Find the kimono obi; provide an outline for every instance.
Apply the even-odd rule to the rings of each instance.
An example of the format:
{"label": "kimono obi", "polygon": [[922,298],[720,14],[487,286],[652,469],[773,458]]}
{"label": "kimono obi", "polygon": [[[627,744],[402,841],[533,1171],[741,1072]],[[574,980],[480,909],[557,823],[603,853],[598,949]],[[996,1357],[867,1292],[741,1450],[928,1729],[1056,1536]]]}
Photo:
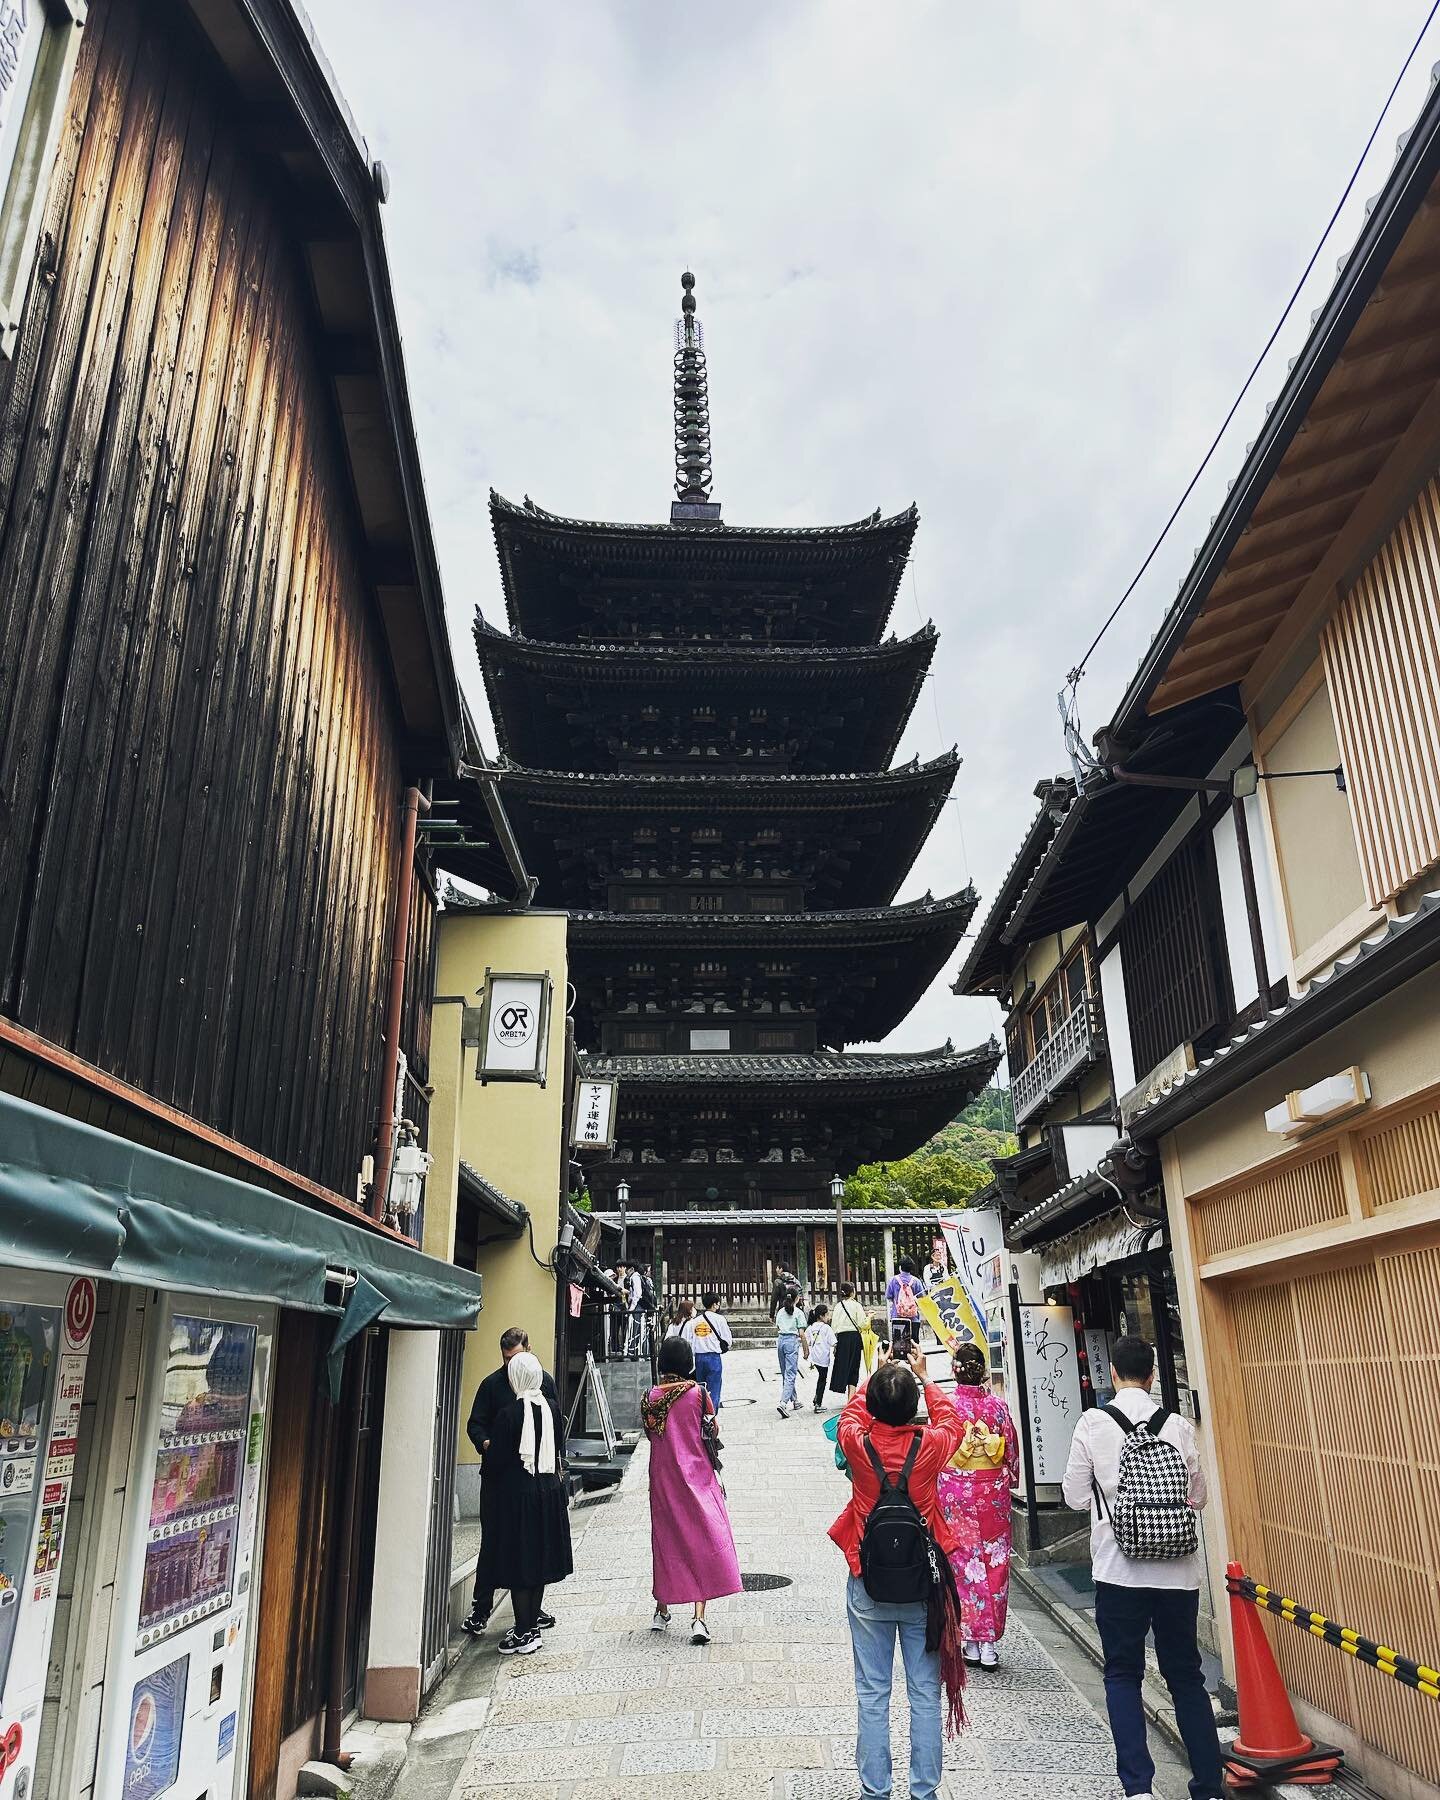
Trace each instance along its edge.
{"label": "kimono obi", "polygon": [[985,1421],[976,1419],[966,1422],[962,1439],[948,1466],[956,1471],[992,1471],[1005,1464],[1006,1446],[1003,1436],[991,1428]]}

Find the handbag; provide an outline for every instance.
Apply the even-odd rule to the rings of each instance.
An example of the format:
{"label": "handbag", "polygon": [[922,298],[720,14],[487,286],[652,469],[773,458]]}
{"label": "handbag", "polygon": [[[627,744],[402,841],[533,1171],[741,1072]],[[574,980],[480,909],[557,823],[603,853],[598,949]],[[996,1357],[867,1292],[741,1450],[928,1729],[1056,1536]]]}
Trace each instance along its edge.
{"label": "handbag", "polygon": [[[720,1438],[718,1416],[712,1411],[702,1411],[701,1422],[701,1442],[712,1469],[719,1476],[723,1466],[720,1453],[723,1449],[723,1444]],[[708,1406],[708,1395],[705,1402]]]}

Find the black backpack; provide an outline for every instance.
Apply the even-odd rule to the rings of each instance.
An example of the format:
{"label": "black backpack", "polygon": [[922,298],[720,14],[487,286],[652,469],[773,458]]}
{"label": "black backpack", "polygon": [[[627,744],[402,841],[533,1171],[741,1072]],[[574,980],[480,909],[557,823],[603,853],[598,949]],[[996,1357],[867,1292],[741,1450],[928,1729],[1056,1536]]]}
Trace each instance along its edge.
{"label": "black backpack", "polygon": [[879,1481],[879,1495],[865,1522],[859,1550],[863,1583],[870,1598],[880,1603],[903,1604],[928,1601],[938,1576],[935,1548],[923,1516],[909,1493],[908,1483],[921,1443],[922,1434],[916,1430],[898,1476],[890,1478],[867,1435],[865,1449]]}
{"label": "black backpack", "polygon": [[649,1313],[655,1312],[657,1303],[655,1289],[652,1277],[648,1270],[642,1269],[640,1273],[641,1291],[639,1310]]}

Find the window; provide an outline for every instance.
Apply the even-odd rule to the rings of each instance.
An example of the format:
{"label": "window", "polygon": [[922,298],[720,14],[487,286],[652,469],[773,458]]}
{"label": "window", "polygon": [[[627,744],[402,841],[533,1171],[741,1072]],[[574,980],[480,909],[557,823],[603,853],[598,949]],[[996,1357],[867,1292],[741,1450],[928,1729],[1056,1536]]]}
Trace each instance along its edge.
{"label": "window", "polygon": [[755,1035],[756,1050],[769,1051],[793,1050],[802,1048],[801,1035],[797,1028],[757,1028]]}
{"label": "window", "polygon": [[729,1028],[704,1028],[691,1030],[689,1034],[690,1046],[691,1051],[728,1051],[731,1047],[731,1034]]}
{"label": "window", "polygon": [[663,1029],[644,1029],[630,1028],[622,1031],[620,1035],[620,1047],[622,1052],[639,1053],[663,1053],[666,1048],[666,1035]]}
{"label": "window", "polygon": [[1228,970],[1221,947],[1221,924],[1213,839],[1207,828],[1193,834],[1158,872],[1129,911],[1121,927],[1126,992],[1135,1068],[1141,1079],[1183,1043],[1198,1043],[1227,1022],[1231,1014]]}
{"label": "window", "polygon": [[690,912],[719,913],[725,910],[726,896],[722,893],[690,894]]}
{"label": "window", "polygon": [[661,909],[661,896],[656,894],[631,894],[622,897],[622,910],[634,913],[659,913]]}
{"label": "window", "polygon": [[752,893],[749,898],[750,911],[758,913],[772,913],[787,912],[793,909],[789,895],[782,893]]}

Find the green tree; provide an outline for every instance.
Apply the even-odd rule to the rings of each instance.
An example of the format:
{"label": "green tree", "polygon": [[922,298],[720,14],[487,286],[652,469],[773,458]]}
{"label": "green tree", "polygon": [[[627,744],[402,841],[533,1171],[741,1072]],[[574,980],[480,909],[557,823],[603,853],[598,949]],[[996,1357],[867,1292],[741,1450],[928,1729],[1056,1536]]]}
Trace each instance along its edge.
{"label": "green tree", "polygon": [[1019,1145],[1013,1134],[1013,1113],[1007,1088],[989,1087],[953,1121],[907,1157],[888,1163],[862,1165],[846,1182],[845,1206],[858,1209],[905,1209],[951,1210],[963,1206],[992,1180],[991,1160],[1014,1154]]}

